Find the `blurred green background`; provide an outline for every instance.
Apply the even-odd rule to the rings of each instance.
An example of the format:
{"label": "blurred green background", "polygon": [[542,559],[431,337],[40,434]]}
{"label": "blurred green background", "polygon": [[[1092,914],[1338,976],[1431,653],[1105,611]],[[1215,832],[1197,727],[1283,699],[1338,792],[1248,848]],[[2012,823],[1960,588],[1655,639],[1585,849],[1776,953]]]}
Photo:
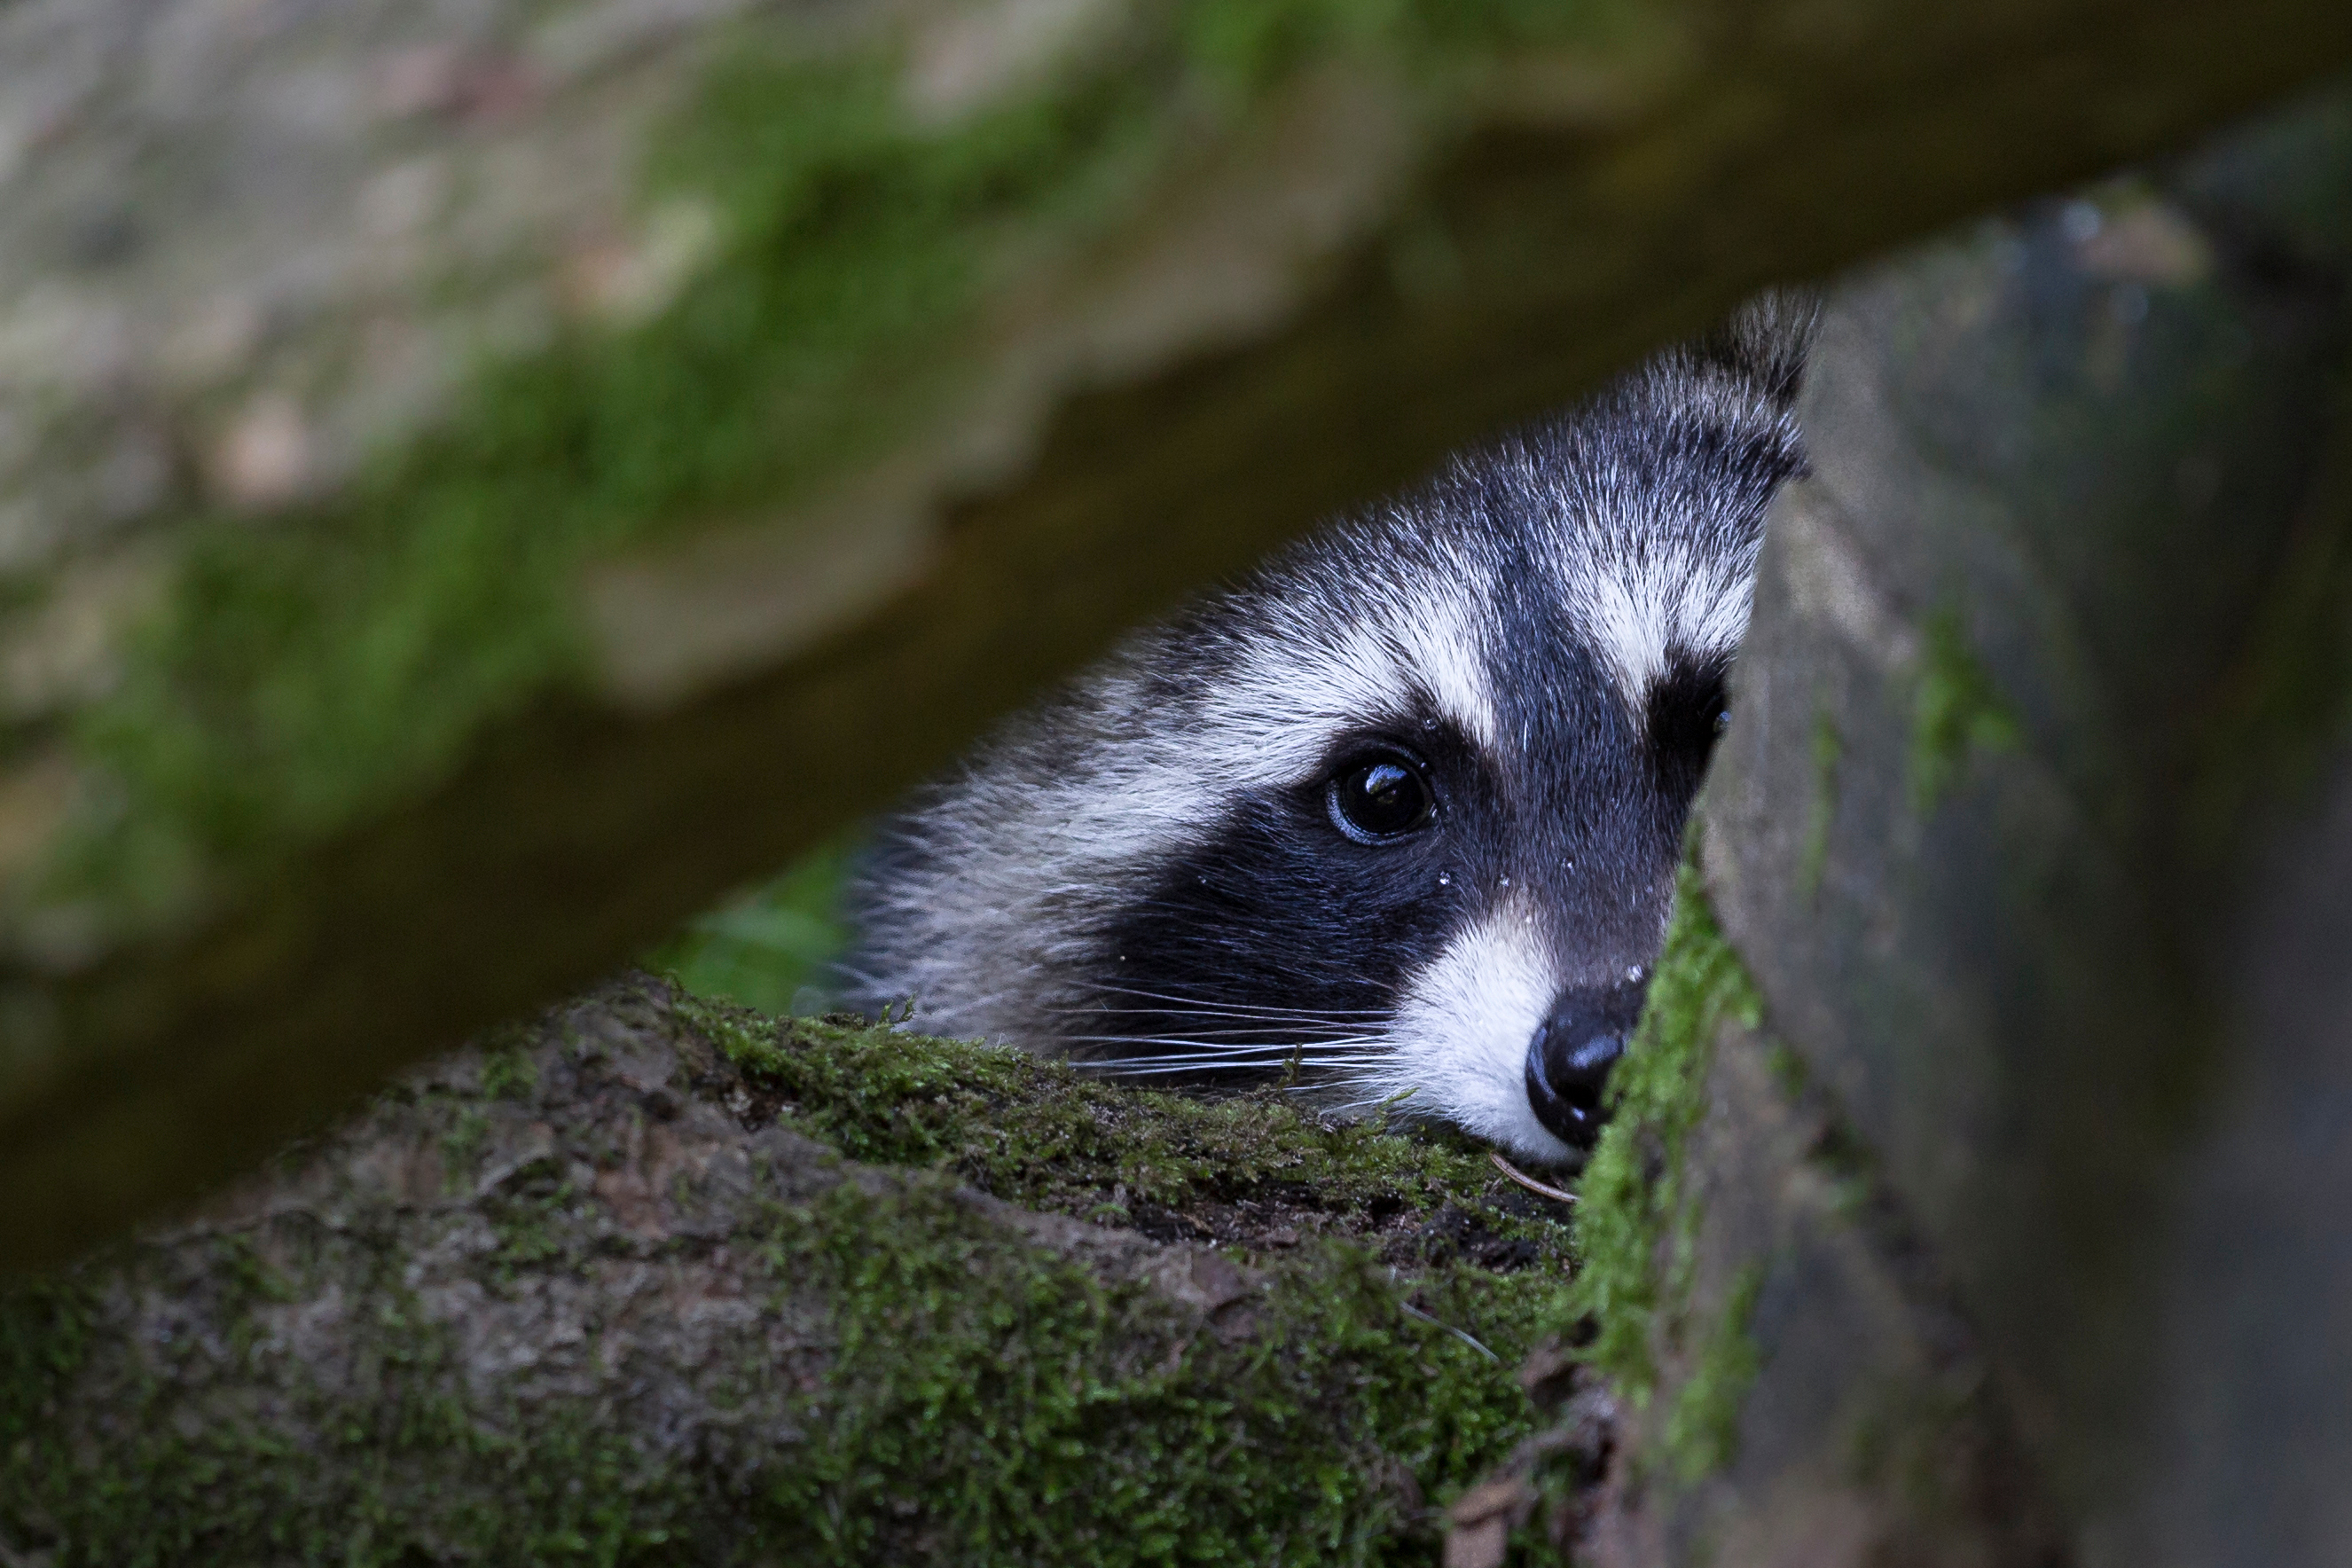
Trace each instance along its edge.
{"label": "blurred green background", "polygon": [[832,1006],[835,984],[831,965],[845,951],[850,932],[842,907],[846,880],[866,842],[863,833],[852,833],[813,851],[774,879],[691,921],[683,931],[646,958],[647,968],[672,974],[697,994],[726,998],[767,1014],[815,1014]]}

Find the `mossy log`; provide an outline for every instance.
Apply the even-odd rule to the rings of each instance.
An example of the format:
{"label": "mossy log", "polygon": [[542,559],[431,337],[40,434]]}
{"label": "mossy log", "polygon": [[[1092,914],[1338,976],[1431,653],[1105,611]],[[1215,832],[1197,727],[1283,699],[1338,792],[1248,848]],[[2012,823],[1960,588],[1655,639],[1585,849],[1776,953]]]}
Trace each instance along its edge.
{"label": "mossy log", "polygon": [[1642,1302],[1618,1360],[1656,1384],[1598,1527],[1606,1563],[2310,1567],[2352,1560],[2352,1360],[2338,1304],[2350,1298],[2352,1016],[2344,956],[2352,924],[2352,101],[2339,91],[2145,176],[2032,211],[1853,281],[1829,311],[1802,409],[1814,469],[1775,505],[1727,736],[1702,799],[1702,871],[1684,922],[1711,934],[1669,962],[1704,973],[1714,1011],[1685,1007],[1684,1073],[1607,1134],[1595,1171],[1653,1155],[1671,1180],[1610,1198],[1612,1226],[1633,1235],[1584,1291]]}
{"label": "mossy log", "polygon": [[[1013,1053],[828,1021],[780,1022],[691,999],[640,975],[404,1079],[359,1117],[220,1197],[191,1221],[123,1243],[0,1304],[0,1559],[15,1564],[607,1563],[1335,1563],[1430,1561],[1444,1506],[1527,1440],[1568,1389],[1555,1353],[1567,1260],[1566,1206],[1509,1183],[1474,1147],[1360,1124],[1326,1125],[1283,1090],[1208,1100],[1133,1090]],[[1581,1473],[1596,1472],[1606,1436],[1587,1393]]]}
{"label": "mossy log", "polygon": [[2337,0],[2025,0],[2003,6],[1426,4],[987,5],[767,11],[704,32],[641,0],[482,8],[462,34],[418,33],[412,11],[88,3],[7,9],[0,265],[25,304],[1,338],[31,389],[10,406],[47,463],[11,501],[16,568],[0,599],[8,701],[0,785],[0,1268],[55,1259],[232,1173],[421,1056],[581,984],[941,763],[990,720],[1178,595],[1503,422],[1540,411],[1767,281],[1818,272],[1966,213],[2146,154],[2352,58],[2352,21]]}

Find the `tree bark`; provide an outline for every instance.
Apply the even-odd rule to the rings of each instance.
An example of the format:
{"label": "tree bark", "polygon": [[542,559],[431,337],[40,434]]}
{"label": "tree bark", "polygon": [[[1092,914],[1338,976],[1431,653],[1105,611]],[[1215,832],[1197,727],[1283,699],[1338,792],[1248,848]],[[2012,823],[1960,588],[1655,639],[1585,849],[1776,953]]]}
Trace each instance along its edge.
{"label": "tree bark", "polygon": [[[1568,1391],[1558,1354],[1544,1350],[1567,1258],[1566,1206],[1512,1185],[1469,1146],[1318,1122],[1283,1095],[1192,1101],[1102,1084],[1017,1054],[698,1004],[639,975],[402,1080],[359,1117],[169,1230],[150,1233],[0,1302],[0,1555],[14,1565],[220,1562],[515,1563],[578,1556],[606,1563],[1384,1563],[1428,1559],[1446,1501],[1541,1424],[1529,1387],[1555,1405]],[[1582,1455],[1596,1471],[1606,1432],[1591,1427]]]}
{"label": "tree bark", "polygon": [[1831,312],[1802,412],[1814,468],[1775,509],[1729,735],[1703,799],[1705,888],[1763,1004],[1756,1027],[1728,1023],[1717,1041],[1705,1122],[1687,1145],[1696,1272],[1654,1340],[1668,1389],[1643,1419],[1651,1445],[1723,1333],[1745,1340],[1748,1388],[1721,1468],[1685,1488],[1625,1476],[1606,1532],[1620,1561],[1815,1563],[2323,1564],[2352,1552],[2352,1508],[2336,1484],[2352,1447],[2352,1347],[2336,1303],[2352,1284],[2345,1111],[2352,1098],[2352,1006],[2346,1001],[2347,540],[2352,540],[2352,428],[2344,397],[2352,237],[2352,111],[2338,93],[2147,179],[2033,211],[1855,281]]}

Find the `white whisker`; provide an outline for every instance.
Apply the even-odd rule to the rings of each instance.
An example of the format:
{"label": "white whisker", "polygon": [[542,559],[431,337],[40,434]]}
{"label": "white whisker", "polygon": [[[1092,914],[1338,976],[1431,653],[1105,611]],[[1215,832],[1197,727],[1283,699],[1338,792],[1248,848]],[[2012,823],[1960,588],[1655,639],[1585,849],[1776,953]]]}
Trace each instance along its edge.
{"label": "white whisker", "polygon": [[1230,1027],[1196,1031],[1201,1038],[1274,1032],[1328,1036],[1344,1034],[1351,1037],[1362,1034],[1364,1024],[1359,1021],[1335,1021],[1325,1023],[1283,1019],[1253,1019],[1244,1015],[1209,1013],[1179,1014],[1160,1009],[1054,1009],[1056,1016],[1083,1018],[1138,1017],[1171,1020],[1175,1025],[1188,1025],[1194,1019],[1233,1024]]}
{"label": "white whisker", "polygon": [[1295,1060],[1311,1059],[1328,1063],[1348,1063],[1360,1066],[1372,1054],[1361,1049],[1330,1052],[1278,1049],[1245,1051],[1222,1050],[1190,1050],[1180,1048],[1175,1050],[1113,1058],[1074,1058],[1076,1066],[1101,1066],[1115,1062],[1151,1060],[1184,1060],[1206,1065],[1235,1067],[1255,1066],[1278,1067]]}
{"label": "white whisker", "polygon": [[[1071,1065],[1081,1069],[1109,1070],[1123,1078],[1245,1069],[1271,1071],[1292,1065],[1288,1058],[1254,1063],[1236,1063],[1215,1058],[1202,1059],[1160,1057],[1147,1057],[1107,1061],[1074,1061]],[[1297,1065],[1303,1069],[1349,1065],[1344,1060],[1323,1061],[1310,1057],[1299,1059]]]}
{"label": "white whisker", "polygon": [[1286,1017],[1316,1021],[1353,1017],[1371,1019],[1386,1018],[1387,1011],[1380,1009],[1293,1008],[1224,1001],[1205,1004],[1200,999],[1097,983],[1088,985],[1087,989],[1112,994],[1171,1004],[1187,1012],[1213,1008],[1242,1016]]}
{"label": "white whisker", "polygon": [[1210,1038],[1192,1036],[1092,1035],[1062,1037],[1067,1043],[1107,1045],[1163,1045],[1194,1048],[1206,1055],[1286,1054],[1300,1050],[1325,1051],[1373,1051],[1388,1047],[1385,1036],[1360,1036],[1312,1040],[1273,1040],[1221,1044]]}
{"label": "white whisker", "polygon": [[[1230,1038],[1245,1042],[1279,1037],[1287,1040],[1306,1040],[1318,1043],[1360,1040],[1383,1037],[1364,1034],[1359,1026],[1331,1026],[1323,1033],[1294,1024],[1276,1025],[1270,1022],[1255,1022],[1245,1026],[1187,1030],[1181,1037],[1206,1042]],[[1154,1037],[1118,1036],[1066,1036],[1063,1038],[1089,1039]]]}

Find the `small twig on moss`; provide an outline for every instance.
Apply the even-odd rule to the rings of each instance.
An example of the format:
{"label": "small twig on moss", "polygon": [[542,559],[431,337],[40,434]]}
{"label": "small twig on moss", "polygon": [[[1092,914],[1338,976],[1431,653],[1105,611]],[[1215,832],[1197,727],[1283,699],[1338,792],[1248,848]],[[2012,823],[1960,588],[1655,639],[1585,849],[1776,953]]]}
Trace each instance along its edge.
{"label": "small twig on moss", "polygon": [[1573,1204],[1579,1201],[1576,1194],[1538,1181],[1520,1171],[1507,1161],[1499,1152],[1489,1151],[1490,1161],[1504,1175],[1528,1190],[1561,1202]]}
{"label": "small twig on moss", "polygon": [[1501,1358],[1471,1334],[1402,1300],[1399,1304],[1403,1312],[1410,1317],[1437,1328],[1459,1339],[1490,1361],[1499,1364]]}

